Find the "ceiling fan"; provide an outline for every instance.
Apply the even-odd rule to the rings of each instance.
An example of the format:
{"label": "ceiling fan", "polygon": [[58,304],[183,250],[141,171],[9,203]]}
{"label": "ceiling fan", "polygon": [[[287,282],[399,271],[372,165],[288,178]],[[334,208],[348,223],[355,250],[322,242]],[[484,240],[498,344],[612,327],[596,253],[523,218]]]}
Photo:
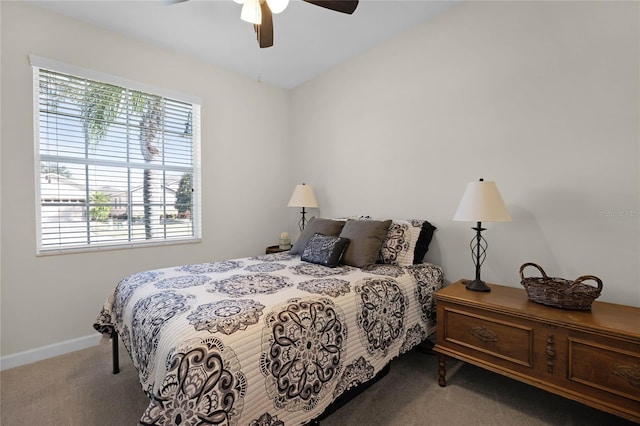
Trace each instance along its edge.
{"label": "ceiling fan", "polygon": [[[241,15],[241,19],[254,24],[254,28],[256,32],[258,43],[261,48],[271,47],[273,44],[273,24],[272,13],[276,14],[282,12],[287,6],[290,0],[233,0],[237,3],[243,4]],[[348,14],[352,14],[358,6],[358,0],[303,0],[303,1],[331,10]]]}
{"label": "ceiling fan", "polygon": [[[289,0],[233,0],[237,3],[242,4],[241,19],[254,24],[254,28],[260,48],[265,48],[273,46],[273,21],[272,14],[277,14],[283,11],[289,5]],[[358,5],[359,0],[302,0],[306,2],[331,10],[347,14],[353,14]],[[188,0],[174,0],[171,2],[178,3],[183,2]]]}

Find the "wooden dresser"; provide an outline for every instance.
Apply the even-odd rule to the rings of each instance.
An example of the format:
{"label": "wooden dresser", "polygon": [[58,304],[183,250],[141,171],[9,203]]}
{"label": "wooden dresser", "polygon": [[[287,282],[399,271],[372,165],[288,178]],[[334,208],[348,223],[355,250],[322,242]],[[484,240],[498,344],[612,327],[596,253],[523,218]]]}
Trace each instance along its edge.
{"label": "wooden dresser", "polygon": [[437,343],[434,348],[439,354],[439,385],[446,386],[445,359],[447,355],[631,420],[640,423],[640,308],[594,301],[591,311],[572,311],[546,306],[529,301],[524,289],[490,284],[491,293],[468,291],[460,280],[437,292]]}

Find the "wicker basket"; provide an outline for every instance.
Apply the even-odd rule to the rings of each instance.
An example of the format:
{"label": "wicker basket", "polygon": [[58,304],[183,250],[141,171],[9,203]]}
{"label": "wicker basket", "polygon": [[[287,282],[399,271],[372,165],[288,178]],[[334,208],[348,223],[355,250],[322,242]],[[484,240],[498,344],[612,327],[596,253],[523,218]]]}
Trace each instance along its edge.
{"label": "wicker basket", "polygon": [[[603,286],[602,281],[597,277],[590,275],[582,276],[573,281],[560,278],[548,277],[543,269],[535,263],[525,263],[520,268],[521,285],[526,289],[529,299],[534,302],[565,309],[582,310],[587,310],[591,309],[592,302],[599,297]],[[541,273],[542,277],[524,277],[524,269],[529,266],[533,266]],[[582,284],[588,280],[594,280],[597,284],[597,288],[590,285]]]}

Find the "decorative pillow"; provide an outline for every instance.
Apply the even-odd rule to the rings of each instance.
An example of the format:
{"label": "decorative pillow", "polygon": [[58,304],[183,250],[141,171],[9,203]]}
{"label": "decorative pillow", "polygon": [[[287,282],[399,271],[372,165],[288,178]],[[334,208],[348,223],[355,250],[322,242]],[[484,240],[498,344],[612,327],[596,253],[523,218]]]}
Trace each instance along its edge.
{"label": "decorative pillow", "polygon": [[316,233],[328,236],[338,236],[346,222],[334,220],[318,218],[312,217],[306,225],[300,236],[291,249],[289,253],[292,254],[301,254],[310,238]]}
{"label": "decorative pillow", "polygon": [[300,260],[333,268],[339,265],[339,263],[349,243],[348,239],[335,236],[326,236],[316,232],[309,240],[302,253]]}
{"label": "decorative pillow", "polygon": [[392,221],[390,220],[383,221],[371,220],[348,220],[342,229],[339,237],[348,238],[350,242],[345,252],[342,262],[347,265],[358,267],[365,267],[375,264],[379,252]]}
{"label": "decorative pillow", "polygon": [[430,243],[432,239],[434,232],[437,228],[431,224],[427,221],[423,221],[422,228],[417,242],[416,243],[414,255],[414,264],[422,263],[425,256],[428,251]]}
{"label": "decorative pillow", "polygon": [[407,266],[412,265],[414,261],[416,244],[422,229],[422,222],[418,223],[404,220],[393,220],[391,225],[379,252],[378,262],[380,263],[401,266]]}
{"label": "decorative pillow", "polygon": [[386,237],[381,248],[378,259],[378,263],[388,264],[400,266],[408,266],[417,263],[421,263],[428,249],[429,244],[435,228],[429,222],[421,220],[393,220]]}
{"label": "decorative pillow", "polygon": [[365,215],[355,215],[351,216],[344,216],[331,218],[334,220],[346,221],[350,219],[357,220],[370,220],[371,218],[371,216]]}

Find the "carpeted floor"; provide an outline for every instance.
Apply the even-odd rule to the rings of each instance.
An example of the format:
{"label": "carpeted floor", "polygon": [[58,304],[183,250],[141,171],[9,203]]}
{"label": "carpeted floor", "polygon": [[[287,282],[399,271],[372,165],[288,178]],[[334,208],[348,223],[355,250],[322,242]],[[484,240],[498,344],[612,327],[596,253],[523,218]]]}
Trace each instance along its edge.
{"label": "carpeted floor", "polygon": [[[321,422],[321,426],[382,425],[399,426],[422,425],[578,425],[582,426],[609,425],[631,425],[632,423],[497,374],[466,364],[450,362],[447,387],[442,388],[437,385],[437,356],[411,351],[392,362],[390,373],[346,405]],[[121,372],[117,375],[111,374],[111,358],[110,345],[100,345],[95,347],[28,365],[6,370],[0,373],[0,425],[5,426],[44,425],[67,426],[110,426],[136,425],[148,402],[139,385],[136,373],[128,357],[121,347]]]}

